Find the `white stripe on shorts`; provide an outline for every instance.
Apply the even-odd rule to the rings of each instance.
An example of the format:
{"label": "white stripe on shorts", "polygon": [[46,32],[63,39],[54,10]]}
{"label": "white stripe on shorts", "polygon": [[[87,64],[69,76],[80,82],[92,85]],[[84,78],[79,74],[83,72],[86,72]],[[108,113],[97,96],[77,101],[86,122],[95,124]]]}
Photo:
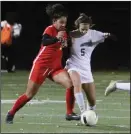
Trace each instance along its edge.
{"label": "white stripe on shorts", "polygon": [[41,51],[40,51],[38,55],[35,59],[33,63],[33,64],[29,77],[29,80],[31,76],[34,68],[35,67],[35,63],[38,59],[39,57],[45,49],[47,47],[45,46],[44,46]]}

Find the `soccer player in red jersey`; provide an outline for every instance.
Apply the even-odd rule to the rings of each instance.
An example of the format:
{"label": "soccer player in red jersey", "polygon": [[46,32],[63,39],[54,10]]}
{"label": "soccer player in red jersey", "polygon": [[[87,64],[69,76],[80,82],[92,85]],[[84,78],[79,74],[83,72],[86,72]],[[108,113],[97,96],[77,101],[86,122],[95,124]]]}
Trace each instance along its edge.
{"label": "soccer player in red jersey", "polygon": [[33,63],[33,65],[30,73],[26,91],[23,95],[18,98],[15,103],[11,109],[8,113],[6,119],[6,123],[11,124],[13,123],[13,119],[16,112],[21,108],[29,101],[33,98],[38,91],[40,86],[44,82],[46,78],[49,78],[53,80],[53,81],[62,85],[67,89],[66,92],[66,105],[67,107],[66,120],[79,120],[80,116],[77,115],[73,112],[74,102],[75,101],[74,96],[72,85],[72,83],[68,74],[63,68],[61,64],[62,52],[62,51],[61,47],[66,46],[67,46],[67,36],[65,31],[62,30],[65,29],[65,28],[67,20],[67,13],[64,7],[60,4],[56,4],[51,6],[47,6],[46,10],[47,14],[51,17],[53,24],[45,29],[42,40],[41,48]]}

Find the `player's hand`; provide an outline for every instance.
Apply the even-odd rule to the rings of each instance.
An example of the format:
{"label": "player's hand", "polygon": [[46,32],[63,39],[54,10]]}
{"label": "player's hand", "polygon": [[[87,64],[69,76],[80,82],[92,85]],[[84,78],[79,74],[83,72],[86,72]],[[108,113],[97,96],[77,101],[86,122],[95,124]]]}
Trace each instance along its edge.
{"label": "player's hand", "polygon": [[56,38],[60,40],[64,37],[65,31],[59,31],[56,37]]}
{"label": "player's hand", "polygon": [[63,38],[62,39],[61,37],[60,42],[62,46],[62,48],[67,47],[67,40]]}
{"label": "player's hand", "polygon": [[109,33],[104,33],[104,37],[107,38],[111,39],[115,41],[117,41],[117,37],[113,34]]}
{"label": "player's hand", "polygon": [[62,47],[64,48],[68,46],[67,41],[68,40],[63,40]]}
{"label": "player's hand", "polygon": [[104,37],[107,38],[110,36],[110,33],[104,33]]}
{"label": "player's hand", "polygon": [[68,46],[67,41],[67,40],[62,39],[61,41],[61,45],[60,49],[61,51],[63,47],[64,48]]}

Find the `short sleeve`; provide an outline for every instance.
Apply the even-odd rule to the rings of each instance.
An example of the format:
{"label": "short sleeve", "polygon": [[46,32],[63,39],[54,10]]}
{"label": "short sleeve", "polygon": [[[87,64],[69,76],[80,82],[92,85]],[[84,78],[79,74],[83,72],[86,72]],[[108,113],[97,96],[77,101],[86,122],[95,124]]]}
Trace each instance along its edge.
{"label": "short sleeve", "polygon": [[48,35],[52,36],[52,27],[50,26],[46,28],[43,34],[44,36],[44,34],[48,34]]}
{"label": "short sleeve", "polygon": [[104,34],[104,33],[99,31],[93,30],[92,31],[92,42],[96,43],[100,43],[104,42],[105,39]]}
{"label": "short sleeve", "polygon": [[8,24],[7,21],[1,21],[1,27],[5,27],[6,24]]}

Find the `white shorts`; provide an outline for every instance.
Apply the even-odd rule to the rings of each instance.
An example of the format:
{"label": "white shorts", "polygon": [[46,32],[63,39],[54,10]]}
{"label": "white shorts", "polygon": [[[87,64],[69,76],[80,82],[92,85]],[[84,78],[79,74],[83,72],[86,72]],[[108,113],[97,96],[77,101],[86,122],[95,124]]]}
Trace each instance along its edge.
{"label": "white shorts", "polygon": [[74,65],[71,64],[65,67],[66,68],[68,73],[71,71],[77,71],[79,73],[81,81],[81,84],[86,83],[90,83],[94,82],[93,75],[92,77],[92,72],[87,70],[88,71],[86,71],[78,68]]}

